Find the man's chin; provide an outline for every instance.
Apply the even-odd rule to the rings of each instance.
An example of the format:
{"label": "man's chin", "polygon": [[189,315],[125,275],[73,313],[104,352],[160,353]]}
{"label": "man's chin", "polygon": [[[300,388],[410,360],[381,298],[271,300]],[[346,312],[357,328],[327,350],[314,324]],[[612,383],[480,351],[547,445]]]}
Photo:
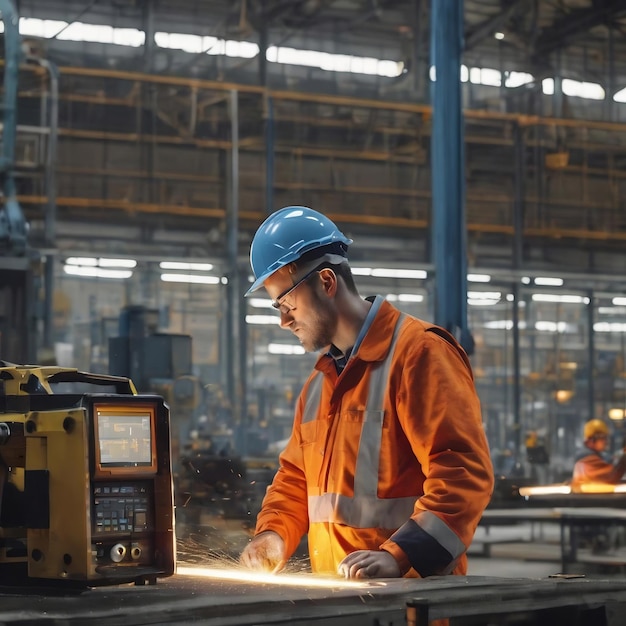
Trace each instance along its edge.
{"label": "man's chin", "polygon": [[301,344],[307,353],[327,353],[330,349],[330,344],[318,345],[320,344],[313,345],[309,344],[308,346],[301,342]]}

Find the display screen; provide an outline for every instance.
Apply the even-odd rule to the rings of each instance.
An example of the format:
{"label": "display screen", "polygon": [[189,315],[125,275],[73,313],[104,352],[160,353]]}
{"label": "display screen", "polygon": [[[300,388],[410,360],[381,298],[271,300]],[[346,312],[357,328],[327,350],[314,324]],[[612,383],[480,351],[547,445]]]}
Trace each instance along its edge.
{"label": "display screen", "polygon": [[100,405],[95,407],[96,461],[97,469],[110,471],[116,468],[125,469],[155,469],[154,432],[154,409],[150,407],[117,407]]}

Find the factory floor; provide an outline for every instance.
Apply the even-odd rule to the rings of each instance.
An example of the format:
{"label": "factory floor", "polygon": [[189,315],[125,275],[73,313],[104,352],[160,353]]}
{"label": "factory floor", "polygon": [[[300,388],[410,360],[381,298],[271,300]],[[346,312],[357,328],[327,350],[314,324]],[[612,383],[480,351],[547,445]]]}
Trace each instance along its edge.
{"label": "factory floor", "polygon": [[594,578],[624,577],[626,573],[626,546],[624,542],[623,529],[609,531],[610,539],[600,551],[590,547],[589,538],[579,540],[576,562],[567,564],[565,572],[561,560],[560,531],[557,525],[537,523],[521,523],[514,526],[492,527],[487,531],[482,527],[478,528],[469,553],[468,575],[485,575],[503,577],[516,577],[541,578],[559,574],[578,575]]}

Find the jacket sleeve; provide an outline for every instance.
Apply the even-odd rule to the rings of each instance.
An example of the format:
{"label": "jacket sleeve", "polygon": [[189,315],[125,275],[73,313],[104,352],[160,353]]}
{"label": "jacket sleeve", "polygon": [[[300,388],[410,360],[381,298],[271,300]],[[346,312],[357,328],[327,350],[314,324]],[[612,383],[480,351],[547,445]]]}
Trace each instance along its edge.
{"label": "jacket sleeve", "polygon": [[381,547],[393,553],[405,573],[408,562],[420,576],[451,573],[469,546],[481,516],[491,497],[494,483],[493,470],[487,442],[483,427],[480,406],[467,356],[452,338],[444,339],[441,333],[425,332],[421,341],[414,336],[412,343],[404,342],[402,368],[395,368],[400,379],[393,382],[398,388],[396,409],[399,421],[425,476],[422,496],[416,500],[413,515]]}
{"label": "jacket sleeve", "polygon": [[597,454],[589,454],[576,462],[574,469],[574,482],[593,482],[615,484],[619,482],[626,471],[626,455],[622,455],[615,465],[609,463],[604,460]]}
{"label": "jacket sleeve", "polygon": [[286,550],[285,558],[288,559],[296,550],[302,538],[308,531],[307,487],[303,469],[303,462],[301,449],[300,425],[302,417],[302,394],[298,401],[292,432],[285,448],[279,457],[279,468],[263,500],[262,506],[257,518],[255,534],[270,530],[278,533],[285,542]]}

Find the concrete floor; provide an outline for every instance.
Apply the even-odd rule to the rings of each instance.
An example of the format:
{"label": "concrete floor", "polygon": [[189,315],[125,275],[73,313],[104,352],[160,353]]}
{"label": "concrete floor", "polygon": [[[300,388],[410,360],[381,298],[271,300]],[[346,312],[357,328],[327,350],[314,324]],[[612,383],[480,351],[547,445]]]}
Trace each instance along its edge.
{"label": "concrete floor", "polygon": [[[626,574],[626,545],[624,545],[623,533],[614,537],[615,544],[598,555],[583,543],[578,550],[578,563],[567,564],[567,572],[562,572],[559,528],[553,524],[528,523],[499,528],[493,526],[487,534],[484,528],[479,527],[469,551],[468,574],[516,578],[521,577],[534,578],[552,576],[565,573],[571,575],[577,574],[590,578],[624,578]],[[483,541],[486,537],[494,541],[490,547],[490,556],[483,556]]]}
{"label": "concrete floor", "polygon": [[468,576],[489,576],[509,578],[544,578],[560,573],[560,563],[556,561],[527,560],[519,555],[523,548],[519,547],[515,549],[511,546],[507,549],[502,548],[493,550],[493,557],[484,557],[471,554],[468,559]]}

